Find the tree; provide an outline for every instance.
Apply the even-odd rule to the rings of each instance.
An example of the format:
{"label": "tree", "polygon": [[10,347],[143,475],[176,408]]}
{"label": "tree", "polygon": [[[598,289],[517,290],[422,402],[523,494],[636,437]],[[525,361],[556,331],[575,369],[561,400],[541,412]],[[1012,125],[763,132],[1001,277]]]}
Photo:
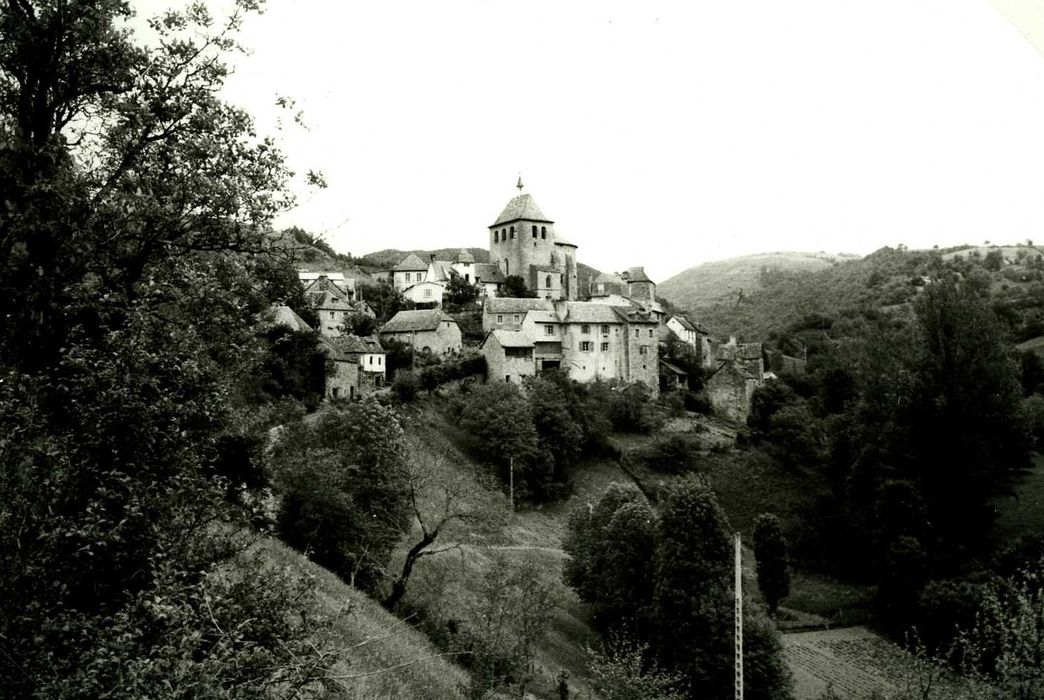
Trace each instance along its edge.
{"label": "tree", "polygon": [[377,330],[377,322],[376,318],[367,314],[355,312],[347,314],[342,324],[341,331],[347,335],[356,335],[362,337],[367,337],[373,335]]}
{"label": "tree", "polygon": [[506,478],[506,469],[513,463],[516,488],[527,488],[537,492],[548,482],[551,473],[545,460],[541,460],[537,433],[528,403],[516,384],[495,382],[482,385],[471,392],[463,405],[460,420],[462,426],[470,436],[478,454],[499,467]]}
{"label": "tree", "polygon": [[282,502],[278,515],[278,531],[284,540],[353,585],[368,591],[376,591],[383,581],[392,551],[401,537],[403,522],[409,519],[409,486],[403,432],[393,411],[370,398],[340,408],[323,411],[313,425],[302,422],[276,444],[272,460],[276,486]]}
{"label": "tree", "polygon": [[778,518],[771,514],[763,514],[755,521],[754,536],[754,549],[758,586],[766,602],[770,616],[775,616],[780,601],[790,593],[790,575],[787,559],[787,544]]}
{"label": "tree", "polygon": [[389,283],[383,279],[375,284],[361,284],[358,288],[358,299],[366,301],[375,312],[378,325],[383,324],[401,310],[411,310],[415,308],[415,304],[408,300]]}
{"label": "tree", "polygon": [[534,426],[538,436],[538,445],[541,453],[551,458],[553,471],[551,478],[560,481],[566,481],[566,471],[579,456],[584,443],[582,428],[571,412],[569,398],[559,383],[550,378],[536,377],[529,381],[527,388],[527,396]]}
{"label": "tree", "polygon": [[521,276],[515,275],[507,275],[500,289],[499,296],[514,298],[535,298],[536,294],[529,289]]}
{"label": "tree", "polygon": [[636,642],[620,635],[611,635],[603,649],[591,653],[590,673],[593,686],[605,700],[682,700],[685,696],[678,688],[683,684],[681,676],[659,668],[649,657],[649,648],[647,644]]}
{"label": "tree", "polygon": [[0,289],[7,304],[0,344],[0,560],[0,688],[12,697],[79,697],[114,692],[140,697],[167,694],[172,686],[199,697],[227,696],[283,683],[306,688],[325,670],[321,650],[305,644],[315,627],[297,585],[281,576],[261,577],[246,553],[249,513],[225,498],[228,489],[218,473],[221,438],[234,428],[232,413],[239,388],[261,355],[255,316],[281,295],[261,269],[268,221],[288,201],[282,190],[289,175],[273,142],[254,137],[250,116],[219,101],[226,52],[235,49],[234,35],[254,3],[242,2],[221,25],[197,4],[154,20],[152,44],[131,35],[129,4],[116,0],[85,3],[7,2],[0,17]]}
{"label": "tree", "polygon": [[406,592],[407,585],[418,560],[456,548],[452,545],[445,547],[433,547],[441,534],[455,522],[474,523],[478,519],[463,497],[467,485],[455,468],[448,477],[440,458],[421,453],[414,453],[408,466],[408,482],[410,511],[411,519],[402,525],[403,535],[408,536],[411,532],[413,522],[420,530],[420,538],[407,550],[400,573],[394,579],[389,593],[381,602],[385,608],[392,610]]}
{"label": "tree", "polygon": [[473,302],[479,297],[481,291],[477,285],[472,284],[465,279],[460,275],[455,273],[451,275],[446,291],[447,301],[460,307]]}

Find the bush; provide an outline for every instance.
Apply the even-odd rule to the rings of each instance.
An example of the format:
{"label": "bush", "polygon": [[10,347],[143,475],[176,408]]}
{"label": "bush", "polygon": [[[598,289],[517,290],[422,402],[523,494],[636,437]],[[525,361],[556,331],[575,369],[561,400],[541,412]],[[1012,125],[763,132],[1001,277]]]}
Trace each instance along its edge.
{"label": "bush", "polygon": [[609,411],[609,415],[613,430],[617,432],[647,434],[652,433],[658,426],[659,422],[650,404],[650,391],[644,384],[634,383],[612,393]]}
{"label": "bush", "polygon": [[401,402],[407,403],[415,399],[420,389],[421,383],[415,372],[399,372],[396,377],[392,385],[392,390]]}
{"label": "bush", "polygon": [[705,393],[701,392],[688,391],[683,394],[683,401],[685,410],[705,415],[710,415],[713,411],[711,404]]}
{"label": "bush", "polygon": [[697,446],[694,440],[682,435],[675,434],[660,438],[639,452],[639,458],[647,468],[654,471],[673,474],[682,474],[694,470],[697,466]]}

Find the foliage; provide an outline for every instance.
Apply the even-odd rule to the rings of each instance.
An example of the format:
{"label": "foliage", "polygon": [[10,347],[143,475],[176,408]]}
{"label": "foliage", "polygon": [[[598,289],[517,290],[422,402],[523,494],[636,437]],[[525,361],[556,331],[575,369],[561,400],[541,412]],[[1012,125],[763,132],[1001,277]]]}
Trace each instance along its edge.
{"label": "foliage", "polygon": [[250,512],[227,496],[263,482],[242,463],[250,440],[235,447],[234,401],[243,399],[243,382],[263,364],[264,348],[257,335],[256,317],[273,302],[301,302],[285,268],[265,257],[262,230],[288,199],[280,192],[289,175],[273,142],[256,138],[249,116],[219,101],[226,52],[236,49],[234,35],[255,3],[236,3],[231,17],[219,23],[200,5],[166,13],[149,23],[156,40],[145,44],[131,34],[128,4],[110,0],[92,3],[12,2],[0,16],[0,265],[0,289],[8,306],[0,345],[0,590],[0,693],[12,697],[249,696],[292,686],[308,693],[327,663],[322,649],[307,643],[314,627],[303,590],[279,575],[263,576],[244,554]]}
{"label": "foliage", "polygon": [[665,437],[660,437],[639,452],[638,457],[647,468],[658,472],[676,474],[684,474],[696,469],[698,464],[697,455],[698,444],[693,440],[683,435],[677,434],[672,434]]}
{"label": "foliage", "polygon": [[290,397],[302,402],[309,410],[315,410],[325,393],[326,357],[318,345],[319,335],[313,331],[295,331],[283,326],[274,326],[263,334],[265,353],[256,377],[256,398],[268,401]]}
{"label": "foliage", "polygon": [[653,432],[658,426],[658,420],[650,401],[650,390],[641,382],[628,385],[611,393],[609,407],[609,415],[613,430],[619,432],[647,434]]}
{"label": "foliage", "polygon": [[414,400],[420,391],[421,383],[417,373],[409,371],[399,371],[396,376],[392,384],[392,390],[400,402],[404,403],[408,403]]}
{"label": "foliage", "polygon": [[362,337],[368,337],[374,335],[378,329],[378,326],[376,318],[367,314],[359,312],[355,312],[346,315],[340,329],[343,334],[348,335],[354,335]]}
{"label": "foliage", "polygon": [[620,635],[612,635],[602,650],[592,651],[590,671],[592,685],[600,696],[608,700],[682,700],[685,696],[678,688],[683,684],[680,675],[664,671],[649,659],[648,645],[630,640]]}
{"label": "foliage", "polygon": [[379,326],[384,324],[400,311],[414,309],[416,305],[412,301],[408,300],[385,279],[381,279],[375,284],[361,284],[358,288],[358,298],[366,300],[376,315],[376,321]]}
{"label": "foliage", "polygon": [[499,296],[514,298],[536,298],[535,292],[529,290],[523,278],[518,275],[507,275],[500,289]]}
{"label": "foliage", "polygon": [[460,422],[471,438],[477,454],[504,470],[513,460],[515,472],[516,487],[531,485],[535,490],[548,481],[550,476],[545,456],[540,451],[538,434],[533,423],[528,402],[516,384],[494,382],[480,386],[469,394],[461,409]]}
{"label": "foliage", "polygon": [[[729,697],[732,691],[732,657],[731,540],[728,524],[705,479],[691,475],[675,482],[666,490],[658,516],[634,487],[612,484],[595,507],[576,509],[571,515],[563,549],[572,556],[563,570],[566,580],[595,610],[597,621],[612,634],[625,630],[640,644],[649,644],[662,668],[678,673],[680,682],[668,684],[692,697]],[[748,604],[745,618],[747,673],[745,691],[748,696],[768,699],[787,696],[789,681],[778,636],[771,622],[754,606]],[[621,675],[622,689],[642,682],[640,659],[626,653],[621,665],[603,672]]]}
{"label": "foliage", "polygon": [[790,593],[790,575],[787,558],[787,546],[778,517],[767,513],[762,515],[755,521],[754,534],[754,551],[758,586],[766,602],[770,616],[775,616],[780,601]]}
{"label": "foliage", "polygon": [[402,430],[394,412],[371,399],[324,411],[313,424],[303,422],[290,428],[275,447],[272,457],[273,480],[281,500],[278,518],[278,530],[282,539],[357,587],[374,592],[382,582],[388,560],[404,529],[403,524],[409,520],[407,474]]}
{"label": "foliage", "polygon": [[449,303],[461,306],[474,302],[479,296],[481,292],[480,288],[464,279],[464,277],[458,274],[452,274],[446,289],[446,298]]}
{"label": "foliage", "polygon": [[493,557],[491,565],[483,576],[479,596],[473,607],[457,642],[470,650],[469,666],[473,677],[468,697],[481,698],[499,686],[520,686],[523,691],[533,674],[532,668],[536,645],[546,633],[553,609],[554,591],[544,580],[534,563],[512,564],[502,553]]}

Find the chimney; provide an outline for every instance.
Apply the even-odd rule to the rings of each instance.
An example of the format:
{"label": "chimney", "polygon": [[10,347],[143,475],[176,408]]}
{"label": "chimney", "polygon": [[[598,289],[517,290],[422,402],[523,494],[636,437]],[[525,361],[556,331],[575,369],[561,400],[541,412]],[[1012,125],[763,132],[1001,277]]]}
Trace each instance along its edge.
{"label": "chimney", "polygon": [[736,346],[737,344],[737,339],[735,335],[730,335],[729,338],[728,345],[731,346]]}

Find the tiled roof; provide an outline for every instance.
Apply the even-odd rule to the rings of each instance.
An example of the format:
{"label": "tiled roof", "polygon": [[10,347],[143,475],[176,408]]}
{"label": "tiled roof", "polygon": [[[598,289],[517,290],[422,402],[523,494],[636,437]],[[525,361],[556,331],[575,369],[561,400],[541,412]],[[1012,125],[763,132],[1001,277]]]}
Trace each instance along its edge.
{"label": "tiled roof", "polygon": [[489,313],[522,313],[533,310],[539,310],[554,311],[554,306],[550,301],[542,299],[528,298],[494,297],[485,301],[485,311]]}
{"label": "tiled roof", "polygon": [[428,264],[424,262],[415,254],[411,253],[406,258],[393,268],[396,271],[407,271],[428,270]]}
{"label": "tiled roof", "polygon": [[574,248],[578,247],[576,244],[569,241],[561,236],[557,234],[556,235],[555,245],[566,246],[574,247]]}
{"label": "tiled roof", "polygon": [[325,271],[318,271],[298,270],[299,280],[303,283],[315,281],[321,277],[340,282],[345,280],[345,276],[343,272]]}
{"label": "tiled roof", "polygon": [[545,310],[531,310],[527,312],[526,319],[538,323],[557,323],[560,321],[554,312]]}
{"label": "tiled roof", "polygon": [[432,265],[434,273],[434,281],[439,282],[448,282],[451,277],[453,263],[445,261],[434,261]]}
{"label": "tiled roof", "polygon": [[467,249],[461,249],[457,257],[457,262],[462,263],[473,263],[475,259],[474,255],[470,253]]}
{"label": "tiled roof", "polygon": [[624,320],[618,312],[618,307],[602,304],[587,302],[566,302],[566,310],[562,321],[568,323],[589,323],[600,324],[619,323]]}
{"label": "tiled roof", "polygon": [[643,267],[629,267],[622,277],[623,277],[630,282],[653,282],[646,274]]}
{"label": "tiled roof", "polygon": [[351,335],[324,339],[325,344],[330,348],[333,359],[343,361],[355,361],[357,355],[366,354],[386,354],[376,338],[370,337],[362,337]]}
{"label": "tiled roof", "polygon": [[380,329],[380,334],[389,333],[435,330],[442,321],[451,321],[456,323],[454,319],[438,308],[430,310],[420,310],[400,311]]}
{"label": "tiled roof", "polygon": [[697,328],[691,323],[683,316],[673,316],[672,319],[676,321],[681,325],[684,330],[692,332],[697,332]]}
{"label": "tiled roof", "polygon": [[347,303],[339,296],[328,291],[323,293],[322,297],[316,305],[316,308],[323,310],[331,310],[352,311],[351,305]]}
{"label": "tiled roof", "polygon": [[289,306],[283,305],[277,305],[273,307],[274,316],[273,321],[276,325],[281,325],[289,328],[295,331],[312,331],[313,329],[295,312]]}
{"label": "tiled roof", "polygon": [[474,273],[476,280],[480,280],[484,283],[490,283],[501,284],[505,281],[505,277],[497,264],[493,263],[476,263],[474,266]]}
{"label": "tiled roof", "polygon": [[544,215],[531,195],[526,192],[511,199],[491,227],[519,220],[528,220],[549,223],[554,223]]}
{"label": "tiled roof", "polygon": [[494,336],[501,346],[507,348],[507,347],[518,348],[532,347],[534,343],[527,333],[521,331],[499,330],[490,331],[490,335]]}

